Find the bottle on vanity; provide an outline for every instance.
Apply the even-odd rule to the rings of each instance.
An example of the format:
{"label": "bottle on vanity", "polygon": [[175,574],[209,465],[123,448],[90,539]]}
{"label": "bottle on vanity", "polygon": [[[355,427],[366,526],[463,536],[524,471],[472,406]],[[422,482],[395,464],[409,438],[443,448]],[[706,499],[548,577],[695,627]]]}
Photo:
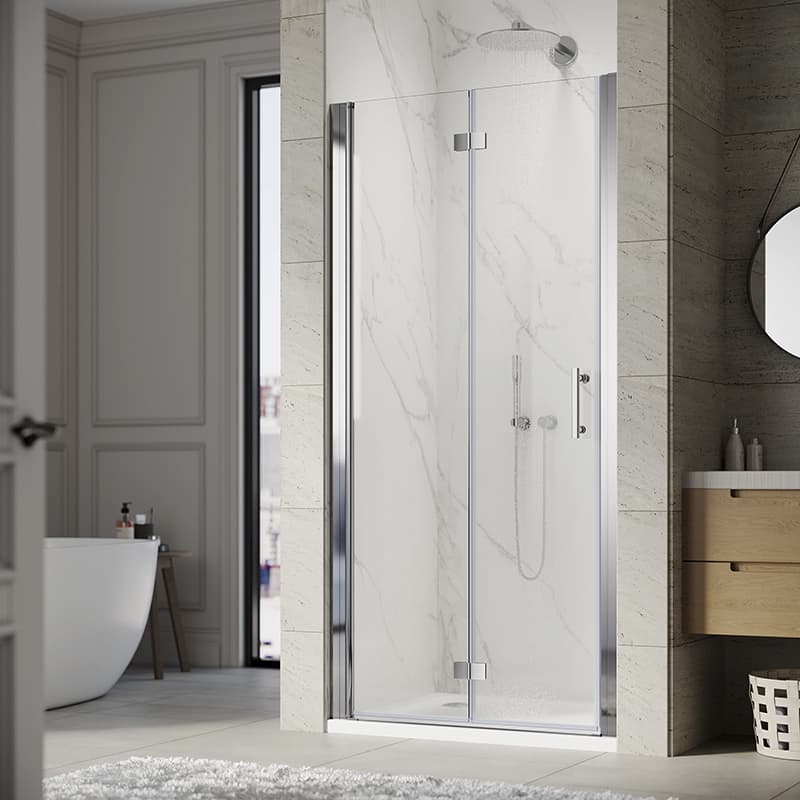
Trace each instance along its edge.
{"label": "bottle on vanity", "polygon": [[759,441],[757,437],[754,437],[751,443],[748,444],[746,450],[747,461],[746,468],[749,471],[759,471],[763,470],[763,446]]}
{"label": "bottle on vanity", "polygon": [[121,508],[120,517],[117,521],[115,531],[116,538],[127,539],[134,539],[134,525],[130,508],[132,504],[130,501],[124,501]]}
{"label": "bottle on vanity", "polygon": [[725,451],[725,470],[734,471],[741,471],[745,470],[745,449],[739,432],[738,423],[738,419],[734,419],[733,424],[733,428],[729,437]]}

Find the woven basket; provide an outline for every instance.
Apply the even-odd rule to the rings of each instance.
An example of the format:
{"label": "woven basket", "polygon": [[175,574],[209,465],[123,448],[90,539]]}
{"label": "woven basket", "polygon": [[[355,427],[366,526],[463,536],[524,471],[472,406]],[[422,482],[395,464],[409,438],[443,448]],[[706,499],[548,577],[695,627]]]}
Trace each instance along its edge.
{"label": "woven basket", "polygon": [[749,675],[750,695],[753,714],[757,753],[771,757],[794,760],[800,760],[800,669],[779,669],[754,672]]}

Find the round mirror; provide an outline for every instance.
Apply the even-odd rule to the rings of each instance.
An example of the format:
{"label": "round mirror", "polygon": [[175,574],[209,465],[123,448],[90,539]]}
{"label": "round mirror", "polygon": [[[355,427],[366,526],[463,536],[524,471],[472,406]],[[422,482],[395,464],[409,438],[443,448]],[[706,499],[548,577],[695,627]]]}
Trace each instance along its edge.
{"label": "round mirror", "polygon": [[751,304],[755,315],[764,332],[778,345],[791,354],[800,357],[800,325],[798,321],[798,298],[800,294],[800,206],[781,217],[768,231],[759,244],[750,266],[749,289]]}

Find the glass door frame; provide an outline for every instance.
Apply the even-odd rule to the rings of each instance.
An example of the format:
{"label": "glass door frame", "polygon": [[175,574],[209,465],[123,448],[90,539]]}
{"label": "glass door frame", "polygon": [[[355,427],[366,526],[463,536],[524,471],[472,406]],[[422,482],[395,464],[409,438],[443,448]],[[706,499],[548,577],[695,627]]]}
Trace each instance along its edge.
{"label": "glass door frame", "polygon": [[[353,142],[356,105],[352,103],[331,104],[329,115],[329,227],[328,252],[331,269],[331,394],[329,407],[331,508],[330,543],[330,719],[353,719],[352,578],[353,569],[352,520],[352,342]],[[598,178],[596,184],[600,217],[596,246],[600,275],[598,298],[600,323],[599,340],[601,435],[599,474],[600,483],[599,538],[598,655],[599,731],[554,730],[558,732],[616,736],[616,421],[617,325],[616,302],[617,251],[616,218],[616,75],[597,77],[598,112],[596,122]],[[472,493],[470,489],[469,554],[470,586],[469,617],[474,620],[474,550]],[[486,728],[485,722],[417,720],[408,719],[409,723]],[[516,724],[490,725],[494,728],[552,732],[555,728]],[[474,210],[474,163],[470,169],[470,206]],[[474,263],[470,263],[470,304],[474,303]],[[470,431],[475,423],[470,399]],[[474,218],[471,211],[470,235],[473,239]],[[471,350],[474,332],[470,323]],[[473,470],[470,456],[470,485]],[[470,680],[470,697],[475,692]],[[469,658],[473,657],[471,640]]]}

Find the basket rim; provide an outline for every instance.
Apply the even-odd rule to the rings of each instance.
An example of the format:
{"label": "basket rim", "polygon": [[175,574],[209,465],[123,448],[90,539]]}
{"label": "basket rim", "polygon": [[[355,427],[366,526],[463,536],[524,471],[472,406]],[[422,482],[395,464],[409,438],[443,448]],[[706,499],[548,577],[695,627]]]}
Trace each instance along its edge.
{"label": "basket rim", "polygon": [[800,667],[786,667],[784,668],[777,668],[754,670],[749,671],[748,677],[759,680],[800,681]]}

